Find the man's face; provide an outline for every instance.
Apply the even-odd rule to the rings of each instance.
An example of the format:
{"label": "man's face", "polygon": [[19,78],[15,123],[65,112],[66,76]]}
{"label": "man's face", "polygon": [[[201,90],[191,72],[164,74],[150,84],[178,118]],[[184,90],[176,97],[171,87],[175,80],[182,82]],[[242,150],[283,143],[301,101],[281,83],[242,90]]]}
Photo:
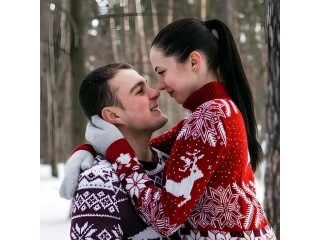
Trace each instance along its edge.
{"label": "man's face", "polygon": [[118,89],[116,93],[117,97],[121,103],[124,109],[118,108],[117,110],[117,114],[121,119],[123,123],[127,130],[140,131],[148,131],[153,132],[158,129],[165,125],[168,119],[165,115],[163,115],[159,108],[158,99],[160,95],[159,91],[150,87],[146,84],[146,80],[141,76],[134,70],[130,69],[123,69],[118,71],[118,72],[114,78],[110,80],[110,84],[113,89]]}

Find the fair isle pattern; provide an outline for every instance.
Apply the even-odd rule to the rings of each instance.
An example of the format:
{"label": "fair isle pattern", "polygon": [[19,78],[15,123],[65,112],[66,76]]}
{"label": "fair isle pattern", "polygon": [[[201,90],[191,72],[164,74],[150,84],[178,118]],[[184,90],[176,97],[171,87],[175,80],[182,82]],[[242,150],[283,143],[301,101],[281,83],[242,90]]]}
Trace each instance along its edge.
{"label": "fair isle pattern", "polygon": [[148,179],[146,175],[147,174],[134,172],[133,175],[129,175],[126,179],[127,184],[125,185],[126,189],[132,198],[133,196],[138,197],[139,194],[142,188],[143,189],[144,187],[146,182],[149,181],[149,177]]}
{"label": "fair isle pattern", "polygon": [[[249,181],[250,187],[243,182],[242,184],[242,188],[235,183],[229,185],[225,188],[219,186],[217,190],[210,187],[205,190],[194,210],[190,215],[188,221],[195,229],[199,226],[203,228],[211,226],[222,228],[226,227],[232,228],[236,225],[245,229],[248,229],[253,219],[255,213],[255,219],[254,226],[257,227],[261,224],[261,222],[266,220],[266,216],[257,199],[255,194],[255,190],[253,182]],[[248,209],[245,216],[239,212],[240,206],[238,202],[239,197],[245,200],[248,206]],[[242,227],[240,220],[246,218]],[[237,193],[232,193],[232,188],[236,190]]]}
{"label": "fair isle pattern", "polygon": [[167,223],[169,223],[169,219],[163,215],[164,212],[163,207],[161,204],[157,206],[154,205],[153,201],[159,201],[160,196],[159,193],[160,192],[152,193],[150,189],[147,189],[143,194],[142,200],[142,204],[139,208],[142,214],[145,221],[148,225],[152,226],[156,226],[156,227],[162,235],[168,234],[170,235],[178,230],[179,226],[177,224],[171,225]]}
{"label": "fair isle pattern", "polygon": [[[95,216],[105,216],[114,217],[111,215],[99,214],[100,209],[101,210],[108,210],[108,212],[112,214],[116,212],[116,213],[120,213],[119,212],[118,204],[129,199],[126,197],[121,196],[120,198],[116,198],[120,196],[118,195],[119,191],[115,191],[114,193],[115,195],[111,197],[105,193],[106,192],[101,191],[97,193],[91,193],[88,191],[84,192],[86,193],[80,194],[78,193],[75,197],[75,204],[73,204],[72,211],[74,213],[78,211],[79,212],[83,212],[91,209],[95,212],[96,212]],[[81,214],[82,217],[86,214]],[[77,216],[72,217],[76,219]],[[121,189],[121,192],[123,192],[123,189]]]}
{"label": "fair isle pattern", "polygon": [[232,107],[234,111],[234,112],[238,114],[239,111],[237,107],[233,101],[229,100],[225,100],[227,101],[228,101],[228,102]]}
{"label": "fair isle pattern", "polygon": [[[202,232],[195,230],[180,229],[180,235],[182,240],[276,240],[276,237],[272,228],[269,225],[259,230],[252,230],[241,232],[228,232],[217,230]],[[186,234],[181,232],[186,231]]]}
{"label": "fair isle pattern", "polygon": [[[79,182],[77,191],[72,203],[72,212],[70,234],[71,240],[116,240],[121,239],[144,240],[157,240],[180,239],[177,233],[171,237],[162,237],[153,229],[145,223],[134,209],[127,193],[122,186],[118,177],[109,163],[101,155],[97,155],[93,166],[89,169],[83,172],[79,177]],[[152,179],[158,179],[162,173],[160,169],[162,169],[166,160],[165,155],[158,151],[153,151],[155,156],[151,171],[155,175],[148,175]]]}
{"label": "fair isle pattern", "polygon": [[89,169],[84,173],[80,174],[78,186],[78,189],[85,189],[89,187],[92,188],[97,188],[104,187],[102,188],[112,189],[113,187],[113,183],[119,181],[119,179],[115,172],[111,169],[111,164],[103,159],[101,155],[97,155],[96,159],[97,161],[93,167]]}
{"label": "fair isle pattern", "polygon": [[230,106],[226,100],[217,99],[214,101],[209,101],[204,103],[200,106],[190,116],[185,123],[181,131],[178,135],[177,140],[182,138],[187,139],[191,136],[194,140],[200,137],[203,143],[208,142],[212,146],[216,146],[218,140],[220,139],[220,144],[226,146],[227,142],[226,136],[226,132],[224,128],[220,118],[226,118],[231,116],[231,110]]}
{"label": "fair isle pattern", "polygon": [[244,228],[247,229],[251,224],[254,213],[256,217],[254,221],[255,228],[256,227],[260,225],[262,221],[266,220],[266,216],[257,199],[255,193],[255,187],[253,182],[249,181],[246,185],[243,181],[242,184],[242,188],[235,183],[233,183],[233,188],[238,192],[242,199],[247,203],[248,207],[245,220]]}
{"label": "fair isle pattern", "polygon": [[166,154],[154,148],[151,149],[157,154],[158,158],[158,164],[156,168],[152,170],[146,170],[144,171],[148,174],[146,175],[155,175],[159,173],[161,173],[160,175],[162,176],[162,172],[163,172],[165,165],[167,158],[168,160],[169,155]]}
{"label": "fair isle pattern", "polygon": [[115,240],[119,240],[123,239],[123,233],[121,228],[119,224],[118,225],[114,225],[112,230],[110,232],[105,229],[98,234],[94,238],[93,234],[98,230],[93,228],[93,224],[92,224],[88,226],[88,222],[86,222],[83,226],[79,227],[77,223],[76,226],[71,228],[71,238],[74,240],[87,240],[91,239],[104,240],[109,240],[113,239]]}
{"label": "fair isle pattern", "polygon": [[[78,213],[82,215],[90,209],[98,215],[104,215],[106,214],[101,214],[101,210],[107,210],[111,214],[115,213],[119,213],[118,204],[124,201],[128,200],[126,192],[122,187],[114,170],[110,167],[111,165],[100,156],[99,154],[96,158],[98,163],[91,168],[87,170],[81,174],[79,179],[78,190],[84,190],[82,191],[77,191],[75,196],[75,200],[72,205],[73,218],[77,217]],[[112,195],[108,194],[104,191],[98,189],[102,188],[106,190],[112,191]],[[92,189],[97,189],[98,191],[92,191]]]}
{"label": "fair isle pattern", "polygon": [[147,170],[145,167],[145,171],[148,176],[153,176],[152,180],[154,181],[156,186],[158,187],[162,187],[163,185],[163,173],[165,165],[166,162],[169,156],[166,154],[154,148],[151,148],[156,156],[158,157],[158,162],[157,166],[153,169]]}
{"label": "fair isle pattern", "polygon": [[[102,156],[98,155],[93,166],[89,169],[81,173],[76,194],[72,202],[72,213],[70,235],[72,239],[77,240],[98,239],[96,240],[115,239],[123,239],[123,231],[120,224],[121,220],[119,213],[121,209],[120,205],[130,201],[126,192],[122,187],[117,176],[111,166],[111,164],[104,160]],[[98,225],[98,221],[102,221]]]}
{"label": "fair isle pattern", "polygon": [[203,228],[213,226],[213,227],[222,229],[226,227],[233,228],[236,224],[236,226],[241,227],[241,222],[240,220],[244,218],[244,215],[240,213],[240,206],[238,202],[239,194],[233,194],[231,190],[231,186],[230,185],[225,188],[219,185],[218,189],[214,189],[210,187],[206,189],[204,193],[199,200],[194,210],[189,217],[188,221],[192,226],[196,228],[199,226]]}

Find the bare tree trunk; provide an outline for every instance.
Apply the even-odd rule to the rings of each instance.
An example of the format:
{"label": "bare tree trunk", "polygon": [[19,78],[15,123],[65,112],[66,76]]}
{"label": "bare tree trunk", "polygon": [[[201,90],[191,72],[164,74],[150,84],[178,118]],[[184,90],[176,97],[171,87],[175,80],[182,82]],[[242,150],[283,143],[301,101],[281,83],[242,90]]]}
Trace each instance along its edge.
{"label": "bare tree trunk", "polygon": [[65,158],[67,153],[70,154],[69,144],[71,136],[70,131],[70,123],[69,119],[70,113],[70,101],[67,100],[71,97],[68,91],[70,88],[70,82],[68,77],[69,69],[69,49],[70,41],[69,37],[70,27],[68,16],[68,0],[57,0],[55,3],[55,10],[51,11],[49,9],[50,2],[45,1],[41,1],[41,90],[41,163],[51,164],[52,176],[58,177],[57,163]]}
{"label": "bare tree trunk", "polygon": [[56,71],[55,50],[55,46],[54,39],[55,41],[54,33],[55,27],[53,26],[57,24],[57,18],[61,19],[60,18],[60,13],[59,16],[53,15],[53,19],[49,22],[53,22],[49,26],[49,75],[47,79],[47,84],[48,108],[49,109],[48,114],[48,119],[47,124],[49,132],[48,131],[50,147],[49,150],[50,153],[49,156],[51,167],[52,177],[58,177],[58,173],[56,155],[56,148],[57,150],[56,141],[58,133],[57,128],[58,130],[57,117],[57,112],[56,89]]}
{"label": "bare tree trunk", "polygon": [[78,102],[78,89],[81,83],[85,76],[84,51],[83,43],[85,23],[83,13],[83,1],[71,0],[71,6],[70,4],[71,13],[71,17],[74,21],[74,25],[72,31],[72,38],[70,52],[71,69],[72,83],[72,87],[71,96],[73,101],[72,108],[72,135],[73,137],[71,146],[75,146],[78,145],[84,141],[85,122],[85,118],[83,112],[79,103]]}
{"label": "bare tree trunk", "polygon": [[56,77],[57,81],[57,90],[56,94],[57,108],[56,116],[57,114],[57,126],[56,130],[57,134],[56,139],[56,154],[57,162],[65,161],[70,154],[70,149],[75,146],[70,145],[72,137],[71,136],[72,121],[71,116],[72,109],[71,107],[72,101],[70,92],[72,88],[71,84],[70,63],[70,34],[71,30],[69,18],[70,0],[61,0],[61,7],[66,11],[62,11],[59,29],[60,29],[59,40],[60,45],[56,46],[59,50],[57,61]]}
{"label": "bare tree trunk", "polygon": [[120,59],[117,46],[116,31],[115,20],[112,16],[110,19],[110,27],[111,39],[112,49],[114,60],[114,62],[120,62]]}
{"label": "bare tree trunk", "polygon": [[267,146],[266,159],[265,188],[265,211],[270,223],[274,229],[278,240],[280,239],[280,0],[265,0],[266,12],[266,40],[268,52],[268,74],[267,101],[266,107],[267,111],[267,138],[268,142]]}
{"label": "bare tree trunk", "polygon": [[173,20],[173,0],[168,0],[168,9],[167,22],[168,24],[172,22]]}
{"label": "bare tree trunk", "polygon": [[[124,39],[125,37],[124,42],[125,40],[124,46],[129,46],[131,45],[130,40],[130,26],[129,21],[130,17],[129,16],[124,16]],[[125,3],[123,11],[124,11],[124,15],[127,15],[125,14],[129,13],[129,5],[128,0],[125,0]],[[130,56],[130,51],[125,49],[125,61],[129,62]]]}
{"label": "bare tree trunk", "polygon": [[230,0],[222,0],[224,1],[219,1],[219,9],[220,9],[219,13],[219,17],[229,28],[232,33],[233,36],[238,49],[240,48],[239,35],[239,30],[237,18],[234,4],[237,4],[234,1]]}
{"label": "bare tree trunk", "polygon": [[156,36],[156,35],[159,31],[158,15],[157,17],[158,13],[157,8],[156,9],[155,2],[153,1],[151,1],[151,5],[152,13],[151,11],[152,15],[153,25],[154,36]]}
{"label": "bare tree trunk", "polygon": [[50,12],[48,11],[49,7],[49,3],[42,0],[40,3],[40,26],[41,30],[40,35],[40,41],[41,45],[40,46],[41,56],[40,60],[41,74],[40,73],[41,79],[41,92],[40,99],[41,103],[40,114],[40,132],[41,136],[40,157],[40,163],[45,164],[49,163],[48,158],[49,160],[49,153],[48,148],[49,144],[48,117],[48,96],[47,92],[48,76],[49,69],[48,71],[49,62],[48,53],[49,49],[48,47],[49,39],[48,41],[49,36],[48,32],[49,26],[49,16]]}
{"label": "bare tree trunk", "polygon": [[141,53],[142,57],[141,56],[142,65],[143,69],[142,70],[143,75],[147,80],[149,77],[149,55],[147,52],[146,40],[144,26],[143,18],[142,16],[141,1],[139,0],[135,0],[136,5],[136,9],[137,13],[141,13],[137,17],[138,32],[139,36]]}
{"label": "bare tree trunk", "polygon": [[207,7],[207,0],[201,0],[201,9],[200,13],[202,21],[203,20],[208,20],[206,19],[207,17],[206,11]]}

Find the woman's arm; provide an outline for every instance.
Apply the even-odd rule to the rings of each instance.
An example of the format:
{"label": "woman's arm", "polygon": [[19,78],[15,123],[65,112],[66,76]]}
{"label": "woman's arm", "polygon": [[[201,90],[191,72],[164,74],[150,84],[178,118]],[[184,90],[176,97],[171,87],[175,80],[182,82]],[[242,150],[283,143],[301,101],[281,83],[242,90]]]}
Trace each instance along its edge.
{"label": "woman's arm", "polygon": [[[106,157],[112,162],[114,162],[113,166],[121,178],[123,184],[136,205],[139,212],[154,229],[162,235],[167,236],[179,229],[186,220],[194,208],[212,176],[223,160],[223,156],[227,150],[226,128],[224,125],[224,118],[229,117],[225,114],[221,116],[222,107],[218,105],[201,106],[208,109],[200,109],[192,114],[184,123],[171,151],[167,164],[165,173],[166,179],[166,185],[161,189],[157,188],[150,180],[145,173],[141,165],[136,160],[135,154],[129,144],[124,138],[112,143],[106,152]],[[205,115],[201,115],[200,112],[205,112]],[[219,107],[219,111],[215,110]]]}
{"label": "woman's arm", "polygon": [[185,119],[182,119],[173,127],[169,130],[158,136],[153,138],[150,143],[151,146],[167,154],[170,154],[170,152],[180,131],[182,127],[184,122],[187,119],[183,118]]}

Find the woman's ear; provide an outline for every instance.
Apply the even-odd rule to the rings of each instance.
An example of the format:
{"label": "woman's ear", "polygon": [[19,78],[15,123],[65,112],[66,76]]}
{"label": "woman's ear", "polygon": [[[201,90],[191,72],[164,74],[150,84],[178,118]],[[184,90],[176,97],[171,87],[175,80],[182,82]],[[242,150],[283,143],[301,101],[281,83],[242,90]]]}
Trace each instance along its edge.
{"label": "woman's ear", "polygon": [[117,114],[116,108],[114,107],[104,107],[101,112],[102,118],[110,123],[115,124],[117,124],[121,123],[121,119]]}
{"label": "woman's ear", "polygon": [[193,72],[197,72],[199,70],[201,62],[201,55],[198,51],[194,51],[190,53],[190,55],[191,67]]}

